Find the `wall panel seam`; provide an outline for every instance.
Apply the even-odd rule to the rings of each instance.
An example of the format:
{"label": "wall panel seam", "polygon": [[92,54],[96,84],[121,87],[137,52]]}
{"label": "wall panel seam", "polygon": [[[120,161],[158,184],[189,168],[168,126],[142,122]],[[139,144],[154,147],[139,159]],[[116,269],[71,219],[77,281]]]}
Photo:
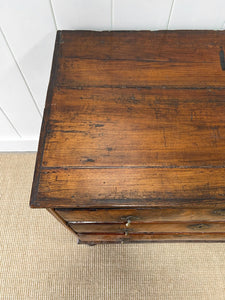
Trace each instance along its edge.
{"label": "wall panel seam", "polygon": [[10,125],[19,137],[22,138],[22,137],[15,127],[12,122],[8,116],[0,106],[0,110],[5,117],[8,121]]}
{"label": "wall panel seam", "polygon": [[172,0],[172,2],[169,14],[167,25],[167,29],[168,31],[169,27],[171,19],[173,8],[174,8],[175,0]]}
{"label": "wall panel seam", "polygon": [[225,30],[225,22],[224,22],[221,28],[221,30]]}
{"label": "wall panel seam", "polygon": [[52,0],[49,0],[50,8],[52,16],[56,31],[58,30],[57,21],[56,23],[56,18],[52,3]]}
{"label": "wall panel seam", "polygon": [[114,0],[111,0],[111,30],[113,30],[114,26]]}

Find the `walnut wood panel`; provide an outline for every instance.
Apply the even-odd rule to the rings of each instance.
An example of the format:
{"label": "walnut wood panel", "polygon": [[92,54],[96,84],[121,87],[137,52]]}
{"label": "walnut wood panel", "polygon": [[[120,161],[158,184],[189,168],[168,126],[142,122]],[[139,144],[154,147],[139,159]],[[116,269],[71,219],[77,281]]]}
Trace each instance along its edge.
{"label": "walnut wood panel", "polygon": [[103,86],[117,86],[121,87],[125,86],[132,87],[149,87],[158,86],[182,88],[186,88],[223,87],[224,89],[225,73],[221,67],[219,58],[217,62],[210,61],[192,62],[152,62],[147,61],[111,60],[85,59],[75,58],[59,58],[60,63],[57,78],[57,85],[67,87]]}
{"label": "walnut wood panel", "polygon": [[90,58],[108,60],[112,59],[117,60],[125,59],[136,60],[169,61],[191,62],[212,61],[218,61],[221,49],[225,48],[225,34],[221,31],[184,31],[180,30],[178,31],[159,31],[155,32],[145,31],[135,31],[131,32],[127,31],[96,32],[90,31],[62,31],[60,36],[61,50],[62,56],[65,57]]}
{"label": "walnut wood panel", "polygon": [[39,190],[35,205],[38,203],[39,207],[72,207],[76,208],[83,207],[122,207],[126,206],[135,207],[150,207],[154,206],[181,207],[212,207],[219,207],[224,208],[225,172],[225,168],[102,168],[98,169],[86,168],[79,169],[75,168],[58,169],[44,170],[40,173]]}
{"label": "walnut wood panel", "polygon": [[43,167],[75,166],[225,166],[225,161],[224,151],[225,147],[225,128],[224,124],[225,105],[224,90],[200,90],[122,89],[89,88],[82,90],[61,89],[55,92],[53,97],[43,159]]}
{"label": "walnut wood panel", "polygon": [[127,222],[129,219],[132,223],[147,222],[174,222],[178,221],[185,222],[198,222],[225,221],[225,209],[193,209],[159,208],[153,208],[151,209],[97,209],[93,210],[77,209],[56,209],[57,214],[61,216],[65,220],[68,222],[99,223],[116,223]]}
{"label": "walnut wood panel", "polygon": [[75,224],[71,223],[69,225],[75,232],[80,233],[127,233],[125,234],[134,233],[172,233],[177,232],[181,233],[186,232],[212,232],[216,233],[221,232],[225,233],[225,223],[195,223],[191,222],[185,223],[134,223],[124,223],[100,224],[92,223],[88,224],[78,223]]}
{"label": "walnut wood panel", "polygon": [[224,58],[225,36],[224,32],[206,31],[171,31],[149,32],[145,31],[137,32],[103,32],[103,33],[83,31],[75,32],[62,32],[60,36],[60,51],[61,55],[60,66],[58,77],[58,84],[73,87],[77,86],[114,85],[148,86],[157,85],[163,86],[204,87],[208,86],[217,87],[224,87]]}
{"label": "walnut wood panel", "polygon": [[169,242],[173,241],[174,242],[178,241],[183,242],[181,241],[188,242],[186,241],[194,242],[198,242],[202,241],[203,242],[207,241],[216,242],[225,242],[225,234],[223,233],[171,233],[167,234],[130,234],[126,236],[123,234],[78,234],[80,244],[85,243],[91,244],[96,243],[108,243],[113,242],[118,243],[141,242]]}

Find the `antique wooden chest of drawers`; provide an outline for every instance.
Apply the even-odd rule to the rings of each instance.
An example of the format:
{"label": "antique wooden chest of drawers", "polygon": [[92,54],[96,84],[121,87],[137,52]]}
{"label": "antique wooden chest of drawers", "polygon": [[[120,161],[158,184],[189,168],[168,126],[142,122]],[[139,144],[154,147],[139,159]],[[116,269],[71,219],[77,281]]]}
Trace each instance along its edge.
{"label": "antique wooden chest of drawers", "polygon": [[46,208],[66,226],[78,236],[78,242],[90,244],[115,242],[184,241],[225,241],[225,60],[224,56],[225,42],[225,33],[217,31],[151,31],[121,32],[58,31],[56,41],[52,69],[41,131],[30,204],[33,208]]}

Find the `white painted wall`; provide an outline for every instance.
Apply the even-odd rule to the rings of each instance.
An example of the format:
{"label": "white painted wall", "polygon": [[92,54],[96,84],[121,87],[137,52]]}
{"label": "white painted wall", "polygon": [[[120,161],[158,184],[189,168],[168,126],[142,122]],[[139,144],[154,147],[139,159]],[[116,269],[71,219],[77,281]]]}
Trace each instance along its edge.
{"label": "white painted wall", "polygon": [[225,0],[0,0],[0,151],[36,151],[50,72],[56,30],[71,29],[112,30],[127,30],[198,29],[211,29],[220,30],[225,29]]}

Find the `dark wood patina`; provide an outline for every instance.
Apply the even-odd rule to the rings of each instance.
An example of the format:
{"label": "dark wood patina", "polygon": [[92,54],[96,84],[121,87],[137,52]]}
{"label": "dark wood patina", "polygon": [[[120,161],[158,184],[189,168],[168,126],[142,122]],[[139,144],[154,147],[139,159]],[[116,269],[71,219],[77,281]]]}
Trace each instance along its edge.
{"label": "dark wood patina", "polygon": [[80,243],[90,244],[115,242],[119,243],[161,241],[225,241],[225,66],[224,61],[225,33],[221,31],[160,31],[156,32],[144,31],[99,32],[87,31],[58,31],[56,41],[51,76],[44,113],[30,203],[31,207],[46,208],[61,222],[77,235]]}

